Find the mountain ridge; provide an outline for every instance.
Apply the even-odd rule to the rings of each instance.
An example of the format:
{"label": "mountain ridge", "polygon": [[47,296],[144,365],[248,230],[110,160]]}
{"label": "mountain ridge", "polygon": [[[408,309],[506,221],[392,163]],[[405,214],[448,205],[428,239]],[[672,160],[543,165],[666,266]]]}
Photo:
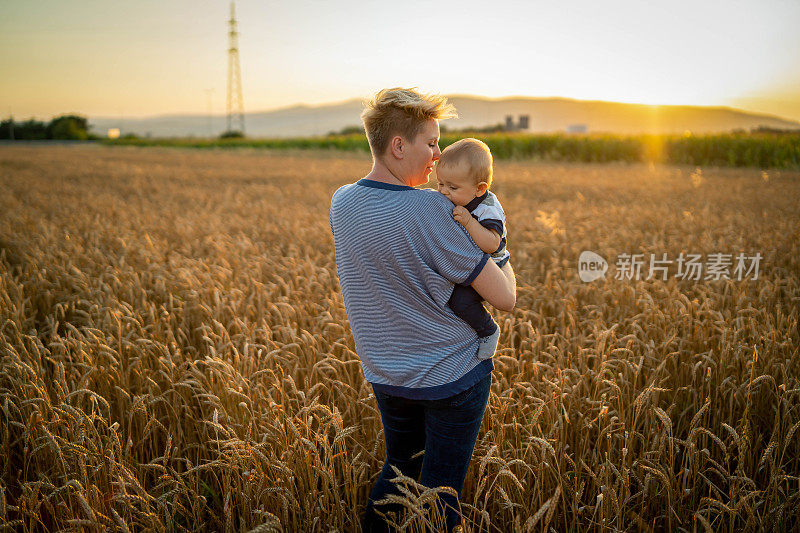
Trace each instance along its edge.
{"label": "mountain ridge", "polygon": [[[800,130],[800,122],[772,115],[749,112],[725,106],[654,105],[613,102],[598,100],[580,100],[561,97],[532,97],[518,96],[498,98],[456,94],[447,96],[459,112],[459,117],[443,122],[451,129],[479,128],[504,123],[507,115],[511,115],[516,124],[520,115],[528,115],[530,123],[529,133],[548,133],[565,132],[569,128],[585,129],[589,133],[607,133],[628,135],[645,133],[668,134],[680,134],[689,131],[696,134],[729,132],[735,130],[747,130],[760,127]],[[337,102],[316,105],[298,104],[276,109],[245,113],[246,135],[253,137],[288,137],[322,135],[350,126],[359,125],[363,100],[355,98]],[[123,134],[130,133],[160,137],[213,136],[225,130],[225,117],[196,114],[168,114],[149,117],[124,119],[111,117],[90,118],[89,123],[97,133],[102,135],[110,128],[119,128]]]}

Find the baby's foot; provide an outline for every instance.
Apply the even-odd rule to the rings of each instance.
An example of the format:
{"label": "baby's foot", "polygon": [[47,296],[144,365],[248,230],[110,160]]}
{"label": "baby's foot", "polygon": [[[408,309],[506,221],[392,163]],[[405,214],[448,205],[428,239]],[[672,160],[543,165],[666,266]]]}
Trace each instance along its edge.
{"label": "baby's foot", "polygon": [[478,359],[483,360],[491,358],[494,354],[497,348],[500,332],[498,327],[493,334],[485,337],[478,337],[479,345],[477,355]]}

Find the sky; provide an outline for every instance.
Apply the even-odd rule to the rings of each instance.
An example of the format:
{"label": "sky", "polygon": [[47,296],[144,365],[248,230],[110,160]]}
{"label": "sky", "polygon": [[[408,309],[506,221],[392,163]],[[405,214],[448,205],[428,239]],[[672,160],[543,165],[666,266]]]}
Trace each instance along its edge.
{"label": "sky", "polygon": [[[366,97],[387,86],[417,87],[426,92],[502,97],[507,96],[561,97],[652,104],[727,106],[800,120],[800,0],[676,0],[651,2],[622,0],[441,2],[270,1],[242,0],[236,1],[245,113],[305,104],[321,104]],[[219,0],[80,0],[0,0],[0,117],[46,119],[69,111],[93,117],[137,117],[167,114],[224,114],[226,102],[229,1]]]}

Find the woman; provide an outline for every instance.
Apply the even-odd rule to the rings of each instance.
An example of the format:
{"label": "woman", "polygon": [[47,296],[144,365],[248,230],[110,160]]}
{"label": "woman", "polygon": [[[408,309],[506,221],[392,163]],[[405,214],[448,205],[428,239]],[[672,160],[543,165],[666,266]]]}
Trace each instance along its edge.
{"label": "woman", "polygon": [[[382,418],[387,456],[382,472],[370,495],[363,522],[364,531],[387,531],[387,525],[375,514],[400,510],[395,506],[375,506],[375,502],[394,492],[392,466],[429,487],[450,486],[460,494],[487,402],[493,361],[477,359],[478,340],[473,330],[454,315],[447,305],[455,283],[471,285],[489,304],[509,312],[515,305],[516,281],[510,263],[500,268],[474,244],[463,227],[452,218],[452,203],[436,191],[413,188],[426,182],[440,154],[438,120],[456,115],[444,97],[420,94],[414,90],[397,88],[380,91],[366,106],[362,116],[373,158],[372,170],[365,178],[336,190],[332,198],[330,220],[334,237],[337,268],[347,313],[366,380],[371,383]],[[443,495],[448,531],[460,528],[459,504],[453,496]]]}

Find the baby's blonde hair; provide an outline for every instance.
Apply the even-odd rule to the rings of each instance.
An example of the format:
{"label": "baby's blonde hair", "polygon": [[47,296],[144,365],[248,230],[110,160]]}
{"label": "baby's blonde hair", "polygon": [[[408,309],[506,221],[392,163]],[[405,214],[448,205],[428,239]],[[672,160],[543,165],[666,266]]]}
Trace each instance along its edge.
{"label": "baby's blonde hair", "polygon": [[493,174],[493,160],[491,152],[488,146],[483,142],[474,138],[464,138],[447,147],[442,153],[441,157],[438,163],[438,168],[456,166],[462,163],[466,165],[468,176],[476,185],[481,182],[487,182],[487,188],[491,186]]}
{"label": "baby's blonde hair", "polygon": [[457,116],[455,108],[444,96],[420,93],[414,88],[391,88],[382,90],[367,102],[361,116],[373,156],[378,158],[383,156],[394,136],[399,135],[412,143],[428,120],[452,118]]}

